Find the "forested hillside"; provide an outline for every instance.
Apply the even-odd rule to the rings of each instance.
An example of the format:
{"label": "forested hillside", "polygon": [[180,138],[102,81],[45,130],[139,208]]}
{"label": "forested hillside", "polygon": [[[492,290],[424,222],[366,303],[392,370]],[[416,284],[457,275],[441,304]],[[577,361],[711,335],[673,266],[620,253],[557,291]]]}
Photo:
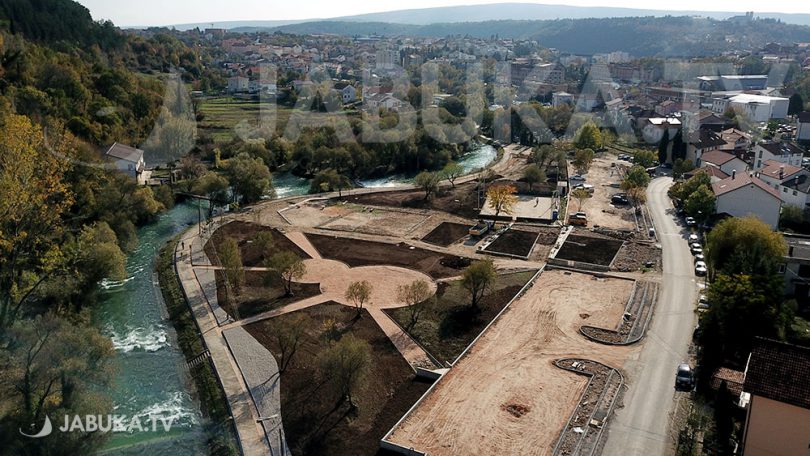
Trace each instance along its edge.
{"label": "forested hillside", "polygon": [[92,454],[103,442],[106,434],[75,432],[58,439],[24,439],[17,430],[41,425],[45,416],[111,414],[112,404],[106,393],[113,366],[113,344],[89,322],[100,279],[125,279],[125,253],[137,247],[136,226],[151,221],[174,202],[167,186],[155,191],[101,165],[100,150],[114,141],[138,145],[152,133],[152,126],[162,112],[166,70],[178,71],[186,81],[197,83],[203,66],[189,47],[169,36],[136,37],[125,34],[109,23],[94,23],[86,9],[68,0],[18,1],[0,2],[0,217],[0,438],[3,454]]}

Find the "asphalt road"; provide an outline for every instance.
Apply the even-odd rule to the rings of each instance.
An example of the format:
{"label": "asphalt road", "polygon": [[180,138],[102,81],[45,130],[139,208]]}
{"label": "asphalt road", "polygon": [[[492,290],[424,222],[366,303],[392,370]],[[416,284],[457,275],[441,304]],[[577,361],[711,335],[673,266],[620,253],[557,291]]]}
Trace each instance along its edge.
{"label": "asphalt road", "polygon": [[644,346],[637,359],[629,360],[626,367],[629,387],[624,397],[624,407],[618,410],[608,430],[608,437],[603,453],[608,456],[655,455],[665,455],[674,453],[674,442],[670,428],[671,417],[675,402],[676,393],[674,383],[677,364],[688,359],[688,349],[696,321],[693,310],[696,299],[696,278],[693,271],[693,258],[688,248],[686,240],[688,233],[684,226],[678,224],[672,210],[672,205],[666,193],[673,180],[669,176],[652,180],[647,191],[648,204],[663,251],[663,284],[650,328],[643,342]]}

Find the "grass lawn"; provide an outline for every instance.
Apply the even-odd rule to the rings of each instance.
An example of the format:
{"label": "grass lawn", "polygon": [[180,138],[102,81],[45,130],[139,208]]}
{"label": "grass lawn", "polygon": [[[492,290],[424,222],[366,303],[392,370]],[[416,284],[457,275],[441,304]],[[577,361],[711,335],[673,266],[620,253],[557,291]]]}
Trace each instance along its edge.
{"label": "grass lawn", "polygon": [[421,315],[417,323],[412,328],[408,328],[410,321],[409,309],[403,308],[386,310],[392,318],[409,331],[412,336],[437,359],[443,362],[453,362],[461,353],[495,316],[515,295],[526,282],[534,275],[534,271],[498,275],[499,276],[480,304],[478,312],[471,310],[469,294],[461,285],[459,281],[440,283],[437,292],[437,301],[435,306]]}
{"label": "grass lawn", "polygon": [[[234,127],[244,120],[254,127],[258,125],[259,118],[261,110],[259,100],[243,99],[228,96],[207,98],[200,103],[199,110],[204,117],[198,124],[199,130],[212,136],[215,142],[220,143],[227,142],[237,137]],[[276,130],[282,133],[293,110],[280,106],[276,106]],[[273,102],[267,101],[268,106]]]}
{"label": "grass lawn", "polygon": [[[361,456],[378,454],[380,439],[429,387],[429,383],[416,379],[412,369],[367,312],[358,319],[353,308],[334,303],[327,303],[249,325],[245,329],[280,359],[280,350],[272,331],[272,324],[285,324],[303,314],[309,317],[305,334],[287,371],[281,374],[281,408],[287,442],[293,455]],[[332,343],[324,334],[326,321],[333,321],[339,329],[339,338],[349,334],[369,343],[371,350],[371,364],[364,378],[352,395],[358,408],[353,412],[328,380],[330,374],[319,372],[318,358]]]}

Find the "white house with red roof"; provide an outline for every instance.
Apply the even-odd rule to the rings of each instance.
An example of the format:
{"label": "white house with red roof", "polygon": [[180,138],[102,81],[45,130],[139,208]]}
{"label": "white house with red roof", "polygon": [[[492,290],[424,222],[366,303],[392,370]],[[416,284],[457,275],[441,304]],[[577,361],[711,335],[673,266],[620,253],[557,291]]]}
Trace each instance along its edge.
{"label": "white house with red roof", "polygon": [[744,172],[734,172],[730,177],[713,183],[712,189],[716,197],[716,211],[719,215],[724,213],[736,217],[755,216],[767,224],[773,229],[777,229],[782,202],[780,195],[775,189],[760,179]]}
{"label": "white house with red roof", "polygon": [[765,166],[756,173],[758,177],[776,190],[779,194],[784,204],[804,208],[808,202],[808,198],[810,198],[810,171],[797,166],[772,160],[764,162]]}
{"label": "white house with red roof", "polygon": [[718,150],[714,150],[702,154],[701,161],[701,167],[713,167],[718,168],[726,174],[730,175],[735,171],[739,173],[746,171],[748,168],[748,164],[736,156],[730,153]]}

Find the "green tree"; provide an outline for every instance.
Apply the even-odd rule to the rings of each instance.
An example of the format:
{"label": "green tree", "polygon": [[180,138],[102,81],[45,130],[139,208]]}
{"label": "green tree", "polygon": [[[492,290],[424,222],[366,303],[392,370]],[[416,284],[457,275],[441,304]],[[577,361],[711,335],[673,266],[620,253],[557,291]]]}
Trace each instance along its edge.
{"label": "green tree", "polygon": [[787,251],[787,244],[780,233],[772,231],[769,225],[754,217],[727,218],[717,224],[707,237],[706,252],[707,262],[713,273],[735,274],[767,275],[775,272]]}
{"label": "green tree", "polygon": [[621,184],[621,188],[627,191],[634,188],[646,188],[648,185],[651,179],[645,168],[639,165],[635,165],[629,169],[624,178]]}
{"label": "green tree", "polygon": [[684,209],[686,213],[694,218],[699,223],[705,223],[715,212],[716,199],[712,190],[707,185],[702,185],[689,195],[684,203]]}
{"label": "green tree", "polygon": [[324,379],[335,387],[340,396],[340,402],[347,399],[351,408],[356,408],[353,398],[353,393],[363,382],[370,368],[372,351],[369,343],[356,337],[352,333],[344,336],[332,346],[322,353],[319,359],[320,372]]}
{"label": "green tree", "polygon": [[497,277],[497,272],[494,263],[491,259],[487,259],[474,262],[463,271],[461,282],[461,286],[470,294],[471,302],[471,307],[477,308],[481,300],[494,281]]}
{"label": "green tree", "polygon": [[[658,145],[658,159],[659,163],[667,163],[668,150],[670,141],[669,128],[665,129],[661,139]],[[644,167],[649,167],[648,165]]]}
{"label": "green tree", "polygon": [[260,257],[262,261],[266,261],[272,256],[276,249],[275,240],[272,232],[268,231],[263,231],[258,234],[254,240],[255,249],[259,252]]}
{"label": "green tree", "polygon": [[296,354],[301,342],[307,331],[312,325],[312,321],[310,317],[305,314],[299,314],[291,317],[288,321],[281,322],[277,319],[270,320],[270,329],[269,333],[273,335],[277,344],[279,351],[279,373],[282,374],[286,371]]}
{"label": "green tree", "polygon": [[804,111],[804,101],[802,97],[799,93],[795,93],[789,97],[789,102],[788,111],[788,115],[797,115],[803,111]]}
{"label": "green tree", "polygon": [[804,212],[801,207],[792,205],[786,205],[781,208],[779,223],[780,230],[792,229],[796,229],[800,228],[804,221]]}
{"label": "green tree", "polygon": [[112,341],[84,322],[63,320],[52,314],[46,314],[30,320],[21,320],[12,325],[4,336],[4,347],[0,362],[0,385],[4,392],[4,405],[6,411],[0,421],[0,435],[3,439],[5,450],[13,454],[89,454],[98,451],[105,440],[105,434],[97,432],[67,432],[58,439],[32,439],[19,436],[17,428],[29,432],[38,432],[46,416],[53,418],[66,415],[106,415],[112,413],[112,402],[99,391],[109,386],[114,374],[114,351]]}
{"label": "green tree", "polygon": [[401,285],[397,287],[397,296],[398,300],[407,306],[409,317],[408,329],[412,329],[416,325],[421,314],[430,306],[432,293],[428,282],[424,280],[415,280],[409,284]]}
{"label": "green tree", "polygon": [[358,317],[362,316],[362,311],[366,303],[370,301],[373,288],[370,282],[364,280],[350,283],[344,295],[345,299],[353,304],[357,312]]}
{"label": "green tree", "polygon": [[267,266],[272,268],[279,273],[282,279],[286,296],[292,296],[292,281],[299,279],[306,273],[306,266],[301,258],[291,251],[283,251],[275,254],[268,261]]}
{"label": "green tree", "polygon": [[589,148],[584,149],[576,150],[572,164],[573,164],[578,173],[583,174],[587,174],[595,155],[593,150]]}
{"label": "green tree", "polygon": [[646,169],[652,167],[657,157],[655,153],[651,151],[643,150],[639,150],[634,153],[634,163],[643,167]]}
{"label": "green tree", "polygon": [[421,188],[425,193],[424,199],[428,200],[433,193],[437,190],[440,177],[438,174],[432,172],[426,171],[422,171],[415,177],[414,181],[417,187]]}
{"label": "green tree", "polygon": [[693,193],[702,186],[711,187],[711,179],[707,172],[701,170],[694,173],[694,175],[687,181],[673,185],[669,192],[672,197],[683,202]]}
{"label": "green tree", "polygon": [[683,177],[683,175],[695,169],[694,165],[691,161],[678,158],[674,160],[673,171],[673,176],[675,179],[679,179]]}
{"label": "green tree", "polygon": [[458,177],[462,176],[464,172],[464,168],[459,164],[455,162],[450,162],[441,170],[442,177],[450,183],[452,188],[455,188],[455,181]]}
{"label": "green tree", "polygon": [[580,127],[576,133],[574,139],[574,144],[577,149],[592,149],[594,150],[602,148],[602,137],[599,129],[593,122],[589,122]]}
{"label": "green tree", "polygon": [[228,204],[230,184],[227,178],[220,174],[215,172],[208,172],[199,177],[194,183],[191,189],[192,194],[208,197],[209,201],[209,207],[208,205],[209,217],[213,214],[214,208],[218,205]]}
{"label": "green tree", "polygon": [[244,268],[241,253],[237,241],[230,237],[226,237],[220,244],[217,249],[218,256],[221,264],[224,269],[225,276],[228,283],[235,293],[239,294],[244,283]]}
{"label": "green tree", "polygon": [[348,177],[339,173],[334,168],[328,168],[317,173],[310,184],[310,193],[338,191],[340,199],[342,196],[342,190],[345,189],[351,188],[351,182]]}
{"label": "green tree", "polygon": [[544,144],[533,149],[530,159],[531,162],[535,164],[541,169],[547,169],[555,162],[563,164],[566,158],[565,151],[548,144]]}
{"label": "green tree", "polygon": [[529,191],[531,191],[534,184],[545,181],[546,176],[542,169],[536,165],[529,165],[524,171],[523,177],[527,184],[529,184]]}
{"label": "green tree", "polygon": [[588,199],[592,196],[590,192],[583,188],[579,188],[573,190],[570,195],[578,202],[578,207],[577,211],[581,211],[584,201]]}
{"label": "green tree", "polygon": [[248,154],[243,152],[228,161],[227,169],[227,173],[234,192],[240,198],[240,202],[245,203],[250,203],[258,201],[262,196],[271,196],[275,194],[272,184],[271,175],[269,169],[260,158],[253,158]]}

